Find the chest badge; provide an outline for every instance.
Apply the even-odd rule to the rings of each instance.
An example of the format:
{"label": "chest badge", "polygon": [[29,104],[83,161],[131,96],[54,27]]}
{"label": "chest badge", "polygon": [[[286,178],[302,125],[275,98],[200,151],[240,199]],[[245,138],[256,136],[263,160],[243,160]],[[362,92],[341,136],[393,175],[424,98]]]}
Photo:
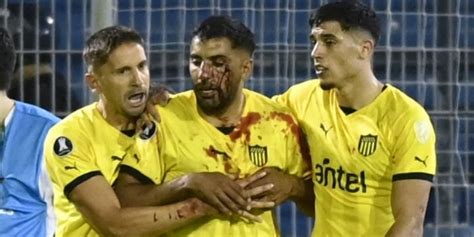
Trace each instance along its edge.
{"label": "chest badge", "polygon": [[267,148],[266,146],[258,146],[260,145],[250,146],[249,144],[248,148],[250,160],[252,161],[252,163],[258,167],[262,167],[263,166],[267,163],[268,159],[268,155]]}
{"label": "chest badge", "polygon": [[377,135],[373,135],[370,134],[366,135],[361,135],[359,140],[358,147],[358,152],[362,155],[366,157],[371,155],[376,151],[377,145]]}

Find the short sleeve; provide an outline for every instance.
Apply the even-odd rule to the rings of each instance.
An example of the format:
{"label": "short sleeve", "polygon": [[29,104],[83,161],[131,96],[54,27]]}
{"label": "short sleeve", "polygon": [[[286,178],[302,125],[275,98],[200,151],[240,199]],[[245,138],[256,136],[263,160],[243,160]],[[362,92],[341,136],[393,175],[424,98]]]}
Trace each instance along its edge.
{"label": "short sleeve", "polygon": [[94,153],[90,151],[91,144],[87,137],[77,132],[71,132],[71,129],[56,126],[50,130],[46,138],[44,146],[44,154],[49,174],[52,181],[54,183],[64,190],[64,193],[67,197],[75,187],[81,183],[96,175],[101,175],[100,171],[95,161]]}
{"label": "short sleeve", "polygon": [[436,162],[435,143],[436,139],[434,129],[429,117],[425,111],[421,109],[415,110],[411,110],[405,114],[406,117],[400,119],[400,124],[393,127],[397,127],[393,151],[392,161],[393,169],[393,181],[404,179],[423,179],[431,181],[435,173],[436,167]]}

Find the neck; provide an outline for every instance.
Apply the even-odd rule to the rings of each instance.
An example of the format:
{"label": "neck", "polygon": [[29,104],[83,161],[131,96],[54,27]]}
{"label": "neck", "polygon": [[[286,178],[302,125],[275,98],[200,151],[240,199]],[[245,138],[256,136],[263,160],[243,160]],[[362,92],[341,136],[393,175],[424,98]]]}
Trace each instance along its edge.
{"label": "neck", "polygon": [[13,107],[14,105],[14,101],[7,97],[6,92],[7,91],[0,91],[0,124],[3,124],[6,117]]}
{"label": "neck", "polygon": [[97,105],[97,108],[99,112],[106,121],[112,126],[120,131],[125,130],[135,129],[136,122],[137,118],[130,118],[125,116],[121,114],[117,111],[111,109],[106,106],[104,101],[103,99],[99,99],[99,101]]}
{"label": "neck", "polygon": [[203,112],[198,108],[199,113],[205,120],[211,124],[216,127],[229,127],[236,126],[240,121],[245,104],[245,97],[244,92],[240,91],[235,99],[225,111],[225,112],[220,115],[208,115]]}
{"label": "neck", "polygon": [[371,103],[381,92],[383,85],[380,81],[378,81],[371,70],[366,70],[366,73],[360,73],[354,77],[347,80],[343,86],[336,89],[337,97],[340,106],[349,107],[357,110]]}

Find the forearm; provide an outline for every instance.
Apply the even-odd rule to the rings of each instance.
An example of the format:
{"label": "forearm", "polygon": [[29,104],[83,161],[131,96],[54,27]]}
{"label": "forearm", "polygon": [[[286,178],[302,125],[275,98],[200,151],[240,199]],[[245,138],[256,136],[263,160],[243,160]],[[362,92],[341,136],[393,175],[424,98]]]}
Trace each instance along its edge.
{"label": "forearm", "polygon": [[416,217],[408,218],[410,217],[405,218],[399,217],[394,223],[391,227],[386,235],[386,237],[401,237],[405,236],[422,237],[423,235],[423,218]]}
{"label": "forearm", "polygon": [[118,209],[116,212],[102,218],[95,223],[93,225],[97,231],[106,236],[125,236],[146,234],[153,233],[158,235],[188,224],[211,213],[209,207],[196,199],[189,199],[182,202],[164,206],[157,207],[135,208],[136,207]]}
{"label": "forearm", "polygon": [[314,212],[315,198],[313,190],[313,185],[312,180],[304,180],[295,176],[293,176],[294,182],[293,180],[294,184],[292,190],[292,194],[290,197],[291,200],[295,202],[299,209],[309,216],[314,217]]}
{"label": "forearm", "polygon": [[148,185],[141,184],[137,183],[124,183],[118,182],[117,186],[115,187],[115,191],[123,207],[150,206],[156,206],[169,204],[178,202],[184,200],[189,197],[184,187],[184,183],[182,181],[182,177],[177,179],[163,184],[157,185],[152,184]]}
{"label": "forearm", "polygon": [[392,207],[392,211],[395,221],[385,236],[389,237],[408,236],[419,237],[423,237],[423,225],[431,184],[431,182],[420,180],[401,180],[393,183],[391,201]]}

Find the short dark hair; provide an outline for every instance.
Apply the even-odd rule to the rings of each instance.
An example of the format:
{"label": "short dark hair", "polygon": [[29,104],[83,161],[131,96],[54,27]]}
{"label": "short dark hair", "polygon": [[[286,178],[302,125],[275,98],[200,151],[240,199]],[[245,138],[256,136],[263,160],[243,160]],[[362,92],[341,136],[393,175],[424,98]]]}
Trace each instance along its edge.
{"label": "short dark hair", "polygon": [[360,28],[361,29],[369,32],[377,44],[380,34],[380,21],[375,12],[367,6],[358,1],[352,0],[348,0],[346,1],[334,2],[324,5],[312,13],[309,20],[310,27],[318,26],[324,22],[329,21],[336,21],[340,23],[342,29],[347,31],[347,30]]}
{"label": "short dark hair", "polygon": [[118,47],[123,44],[132,42],[137,43],[144,46],[143,38],[135,31],[127,27],[121,26],[110,26],[102,29],[90,36],[86,42],[86,45],[83,51],[83,56],[87,65],[92,67],[97,68],[101,66],[106,63],[110,54]]}
{"label": "short dark hair", "polygon": [[0,90],[8,90],[12,79],[14,70],[15,69],[16,55],[13,39],[5,28],[0,28]]}
{"label": "short dark hair", "polygon": [[203,41],[215,38],[224,37],[230,40],[233,48],[243,49],[252,55],[255,49],[256,45],[254,39],[254,35],[244,24],[237,20],[228,16],[211,16],[203,21],[193,32],[192,35],[193,38],[197,36]]}

